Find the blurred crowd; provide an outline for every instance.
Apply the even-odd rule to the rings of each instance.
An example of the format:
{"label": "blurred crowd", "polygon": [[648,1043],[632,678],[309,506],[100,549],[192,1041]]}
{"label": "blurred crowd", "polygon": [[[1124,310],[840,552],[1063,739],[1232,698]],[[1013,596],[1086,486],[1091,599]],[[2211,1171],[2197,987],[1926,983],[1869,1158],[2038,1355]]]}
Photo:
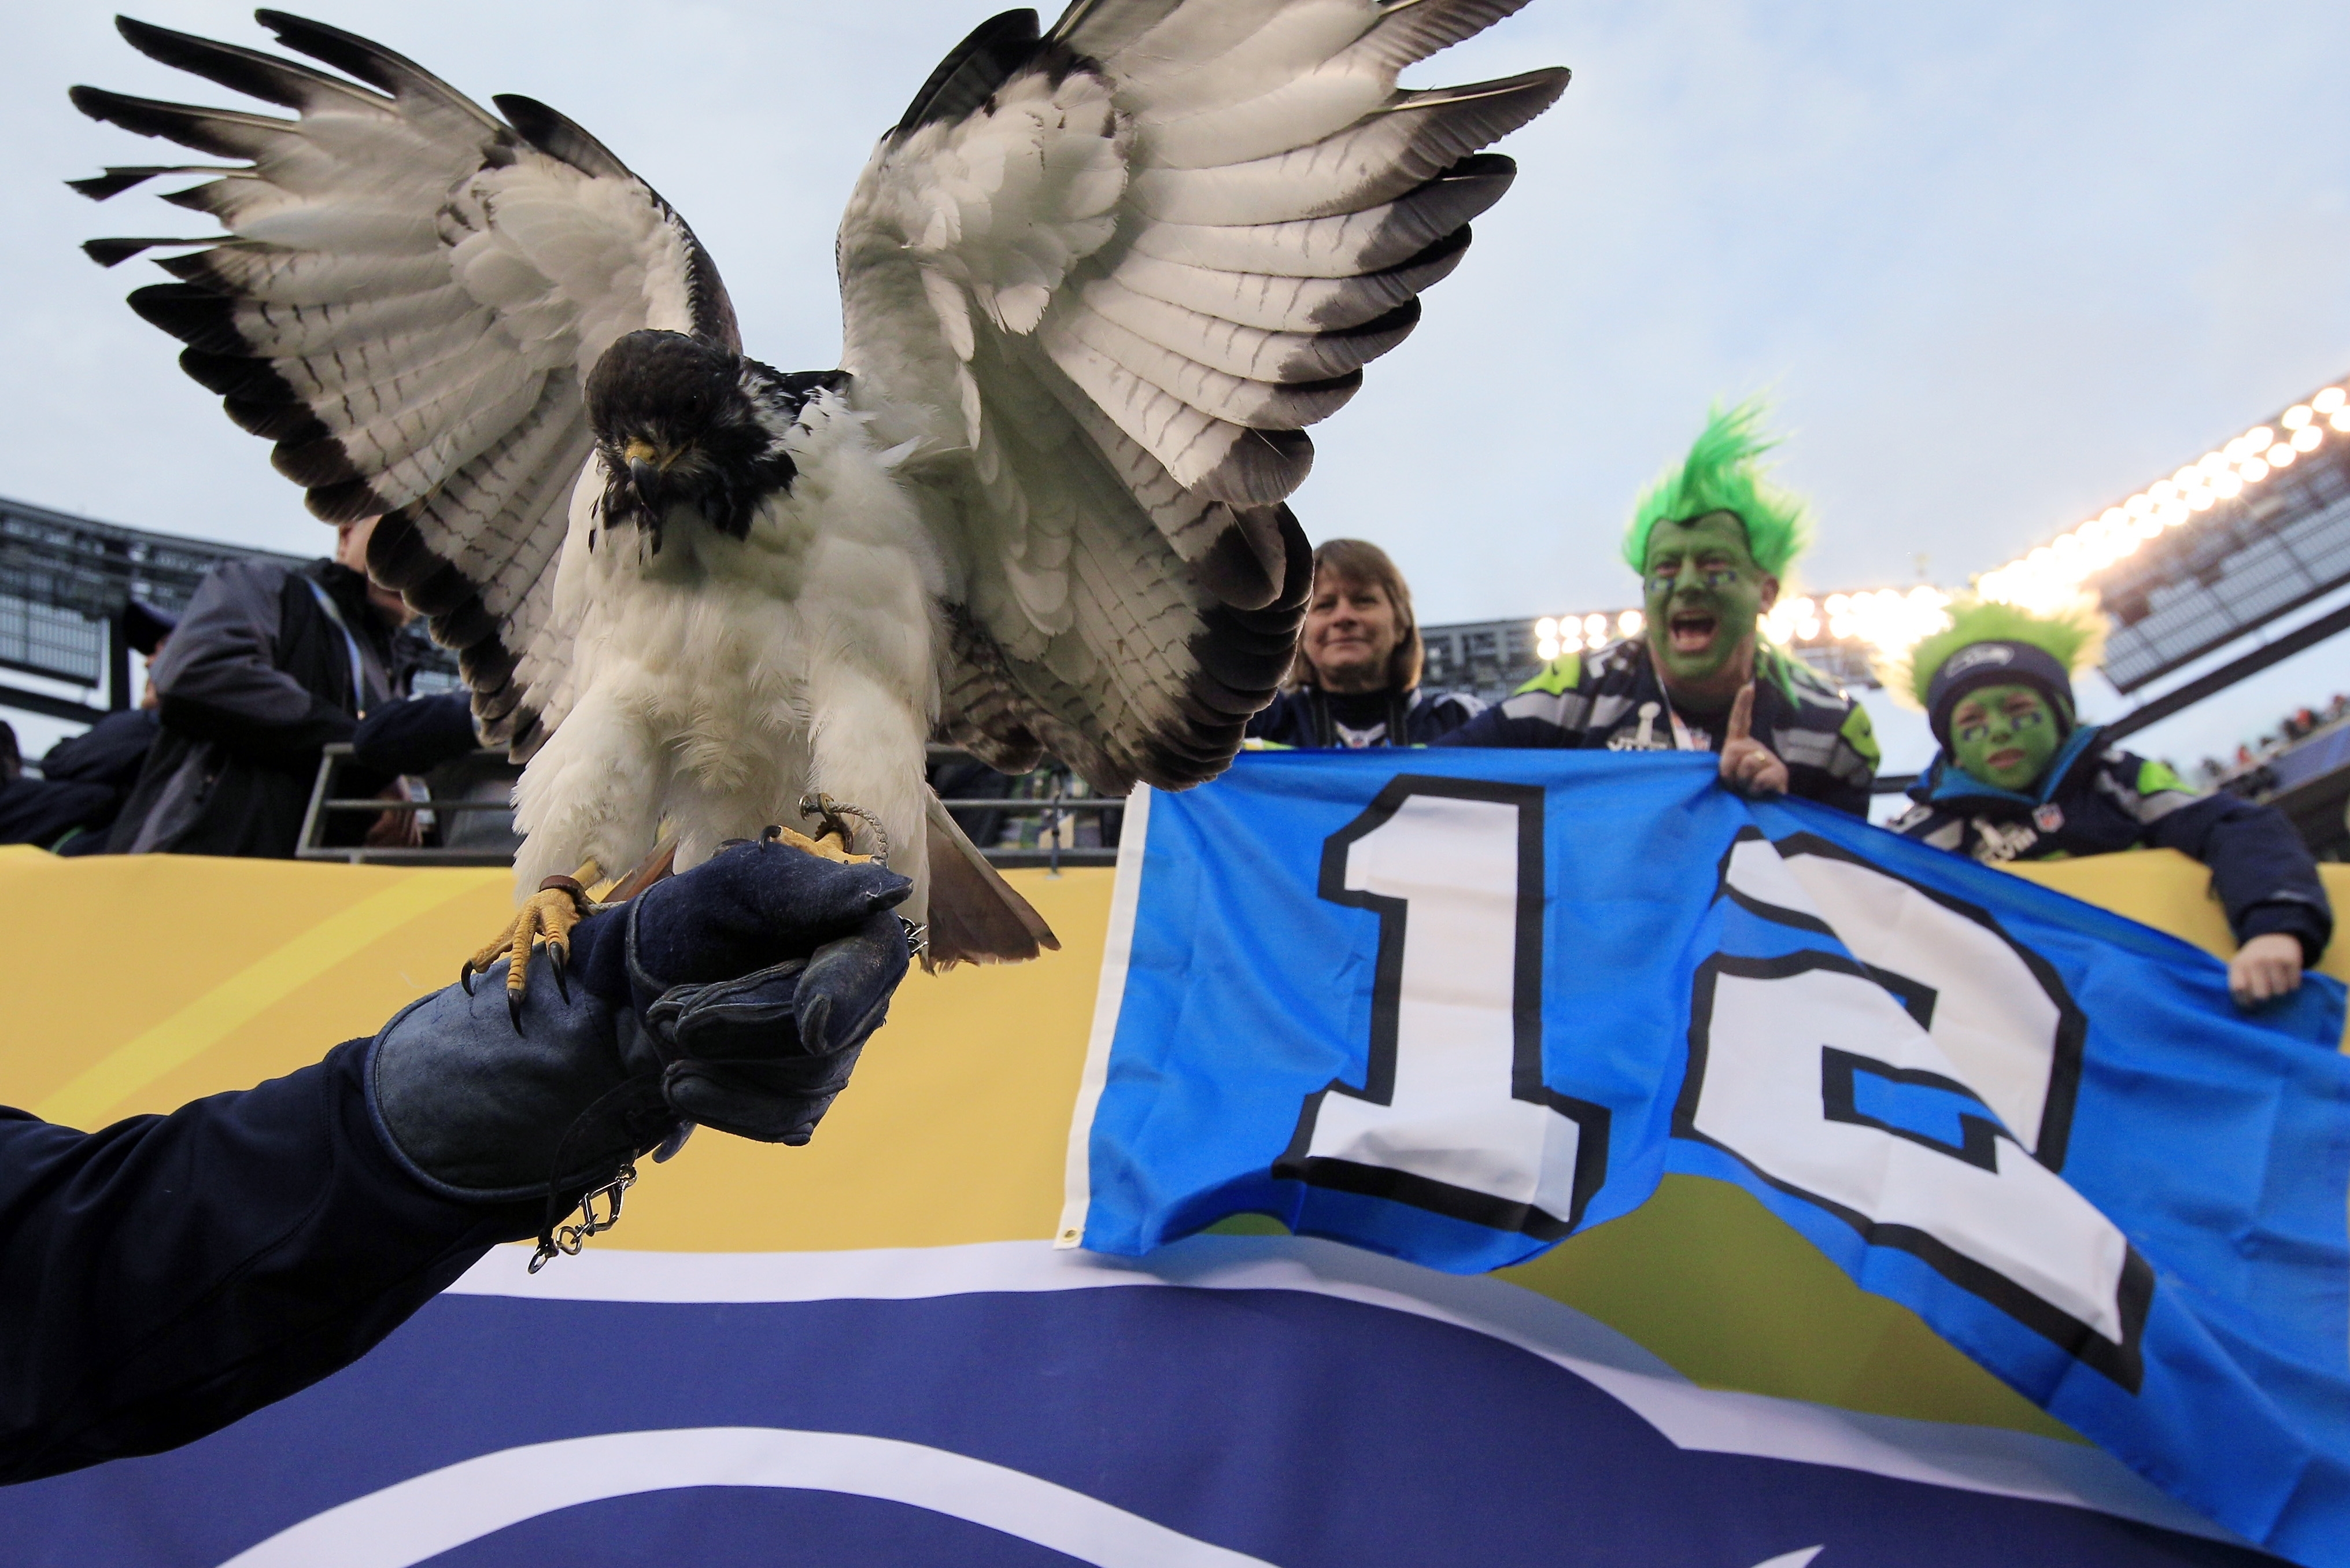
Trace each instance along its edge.
{"label": "blurred crowd", "polygon": [[336,794],[382,800],[382,811],[327,815],[316,837],[322,847],[417,848],[449,828],[426,825],[413,780],[473,755],[478,743],[463,694],[411,695],[421,645],[403,633],[413,615],[396,593],[370,582],[364,564],[374,519],[340,524],[335,557],[302,564],[261,559],[230,562],[207,574],[179,618],[134,604],[125,634],[147,660],[147,681],[139,707],[109,715],[26,767],[13,728],[0,723],[0,843],[33,844],[62,855],[161,852],[290,858],[297,853],[328,746],[351,747]]}
{"label": "blurred crowd", "polygon": [[2321,708],[2303,707],[2284,716],[2274,729],[2261,735],[2256,741],[2240,744],[2231,759],[2206,756],[2198,766],[2197,778],[2208,788],[2225,788],[2246,794],[2266,794],[2271,782],[2262,777],[2269,762],[2314,734],[2350,718],[2350,695],[2336,693]]}

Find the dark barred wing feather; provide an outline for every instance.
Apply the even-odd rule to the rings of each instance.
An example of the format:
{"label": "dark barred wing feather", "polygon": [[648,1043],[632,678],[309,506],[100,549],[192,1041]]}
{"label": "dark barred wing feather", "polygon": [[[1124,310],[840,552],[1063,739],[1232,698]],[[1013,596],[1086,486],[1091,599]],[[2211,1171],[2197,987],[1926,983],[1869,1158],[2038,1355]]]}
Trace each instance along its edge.
{"label": "dark barred wing feather", "polygon": [[733,315],[712,264],[679,217],[589,133],[533,99],[502,96],[494,115],[404,57],[337,28],[265,10],[259,19],[285,46],[344,75],[269,54],[123,19],[122,36],[147,56],[296,115],[293,119],[161,102],[78,87],[72,101],[92,117],[236,163],[114,167],[74,188],[102,201],[157,177],[200,178],[164,199],[218,220],[226,235],[200,240],[95,240],[85,248],[108,265],[154,247],[179,250],[161,263],[178,281],[137,290],[133,308],[186,344],[181,363],[241,428],[272,441],[274,466],[305,488],[310,510],[329,522],[384,514],[371,543],[370,567],[430,618],[437,639],[457,649],[484,732],[525,756],[560,719],[567,700],[568,629],[554,624],[553,585],[572,492],[592,451],[581,386],[598,354],[621,333],[646,326],[696,332],[739,348]]}
{"label": "dark barred wing feather", "polygon": [[1554,103],[1567,75],[1554,69],[1453,89],[1399,90],[1397,71],[1508,16],[1524,0],[1080,0],[1045,34],[1026,11],[994,17],[947,58],[872,157],[845,220],[840,243],[847,364],[869,406],[905,414],[926,440],[907,471],[926,484],[960,588],[944,688],[950,734],[1004,767],[1055,752],[1104,790],[1191,784],[1222,771],[1288,666],[1309,585],[1310,551],[1284,504],[1311,465],[1309,426],[1340,409],[1360,388],[1365,366],[1405,338],[1419,319],[1419,296],[1461,263],[1472,219],[1504,194],[1515,166],[1483,149]]}

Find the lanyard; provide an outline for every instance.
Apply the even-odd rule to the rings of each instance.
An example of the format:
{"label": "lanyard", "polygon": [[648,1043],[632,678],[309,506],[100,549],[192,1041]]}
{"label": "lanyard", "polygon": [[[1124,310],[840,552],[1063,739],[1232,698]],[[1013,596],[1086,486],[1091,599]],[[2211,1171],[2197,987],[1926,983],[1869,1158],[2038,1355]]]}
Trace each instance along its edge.
{"label": "lanyard", "polygon": [[369,690],[365,675],[365,667],[359,645],[340,610],[329,594],[317,579],[306,576],[304,580],[321,608],[343,637],[349,659],[352,698],[355,716],[363,719],[367,713]]}

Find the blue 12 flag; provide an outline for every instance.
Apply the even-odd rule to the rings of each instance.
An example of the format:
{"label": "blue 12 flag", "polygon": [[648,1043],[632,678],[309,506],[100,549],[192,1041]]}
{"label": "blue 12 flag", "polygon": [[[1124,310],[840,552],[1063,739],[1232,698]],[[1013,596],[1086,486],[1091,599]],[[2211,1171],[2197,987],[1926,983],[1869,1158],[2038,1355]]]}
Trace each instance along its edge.
{"label": "blue 12 flag", "polygon": [[1241,1211],[1457,1273],[1506,1266],[1640,1205],[1669,1169],[1743,1187],[1870,1291],[1901,1303],[1995,1375],[2180,1500],[2248,1539],[2311,1564],[2350,1564],[2350,1066],[2339,1054],[2344,991],[2323,976],[2257,1014],[2235,1008],[2216,960],[2138,924],[1804,803],[1749,804],[1719,788],[1709,756],[1444,751],[1248,755],[1214,785],[1149,799],[1126,857],[1092,1075],[1099,1088],[1073,1179],[1087,1248],[1135,1256]]}

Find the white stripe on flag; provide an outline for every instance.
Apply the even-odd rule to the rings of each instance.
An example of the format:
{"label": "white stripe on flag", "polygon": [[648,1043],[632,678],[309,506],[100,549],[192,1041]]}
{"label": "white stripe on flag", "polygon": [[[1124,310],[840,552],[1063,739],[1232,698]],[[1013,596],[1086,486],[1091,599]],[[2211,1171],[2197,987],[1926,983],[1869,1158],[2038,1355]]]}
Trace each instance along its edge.
{"label": "white stripe on flag", "polygon": [[240,1552],[222,1568],[408,1568],[500,1530],[557,1511],[610,1498],[697,1487],[777,1488],[819,1490],[885,1500],[969,1521],[1103,1568],[1272,1568],[1264,1561],[1196,1540],[1092,1497],[1010,1468],[928,1446],[869,1436],[765,1428],[707,1428],[611,1433],[508,1449],[447,1466],[332,1508]]}
{"label": "white stripe on flag", "polygon": [[1151,793],[1148,784],[1138,784],[1131,793],[1120,824],[1120,842],[1092,1029],[1069,1133],[1065,1176],[1065,1205],[1055,1239],[1056,1247],[1072,1250],[1082,1242],[1090,1202],[1090,1128],[1106,1082],[1108,1062],[1122,1005],[1143,871]]}
{"label": "white stripe on flag", "polygon": [[1315,1238],[1199,1235],[1136,1261],[1060,1248],[1042,1241],[833,1252],[678,1253],[592,1249],[530,1276],[525,1247],[498,1248],[452,1287],[452,1293],[551,1300],[674,1303],[760,1303],[926,1299],[954,1295],[1140,1287],[1304,1292],[1407,1314],[1499,1339],[1559,1366],[1617,1397],[1678,1448],[1825,1465],[1970,1491],[2075,1506],[2210,1539],[2240,1541],[2154,1489],[2100,1449],[2015,1430],[1874,1415],[1776,1397],[1699,1387],[1631,1339],[1555,1299],[1490,1276],[1456,1276]]}

